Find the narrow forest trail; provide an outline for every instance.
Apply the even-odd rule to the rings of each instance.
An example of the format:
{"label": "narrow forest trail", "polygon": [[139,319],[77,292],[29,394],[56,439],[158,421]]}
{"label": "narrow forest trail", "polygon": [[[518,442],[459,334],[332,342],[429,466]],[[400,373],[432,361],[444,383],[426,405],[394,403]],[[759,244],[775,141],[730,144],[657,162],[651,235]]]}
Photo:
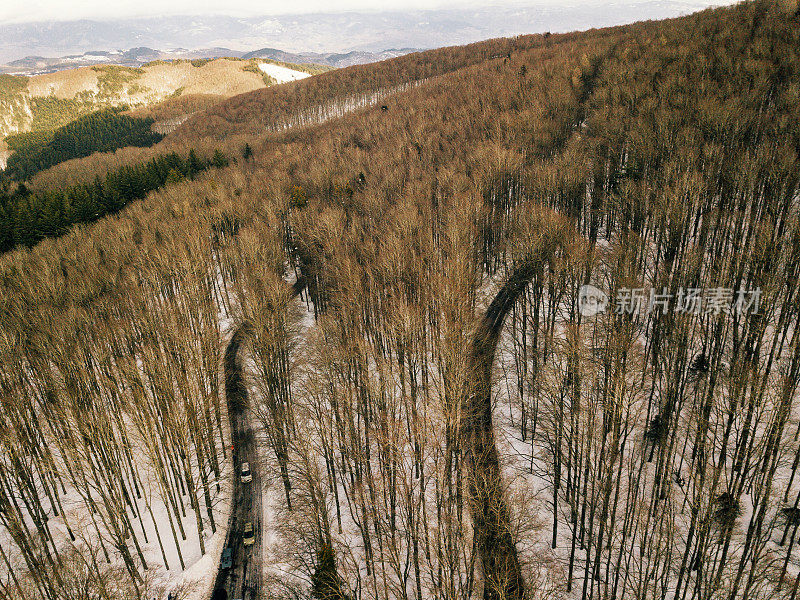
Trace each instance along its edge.
{"label": "narrow forest trail", "polygon": [[478,551],[483,565],[484,595],[485,600],[521,600],[524,596],[524,583],[515,542],[512,535],[510,513],[505,498],[493,423],[491,393],[491,373],[497,346],[505,317],[536,272],[533,261],[527,261],[513,273],[490,304],[476,331],[469,357],[469,364],[472,380],[464,401],[462,431],[467,444],[469,502]]}

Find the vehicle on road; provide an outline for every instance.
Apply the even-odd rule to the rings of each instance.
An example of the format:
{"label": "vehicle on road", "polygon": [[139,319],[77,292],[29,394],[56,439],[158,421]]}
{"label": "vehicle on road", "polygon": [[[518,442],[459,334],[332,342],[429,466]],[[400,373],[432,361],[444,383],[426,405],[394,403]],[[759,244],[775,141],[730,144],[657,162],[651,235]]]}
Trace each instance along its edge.
{"label": "vehicle on road", "polygon": [[220,567],[222,569],[229,569],[232,565],[232,548],[227,547],[223,549]]}
{"label": "vehicle on road", "polygon": [[252,473],[250,467],[249,462],[243,462],[241,466],[241,479],[242,483],[247,483],[252,481]]}
{"label": "vehicle on road", "polygon": [[244,525],[243,534],[243,542],[244,546],[250,546],[254,544],[255,540],[255,536],[253,524],[252,522],[248,522]]}

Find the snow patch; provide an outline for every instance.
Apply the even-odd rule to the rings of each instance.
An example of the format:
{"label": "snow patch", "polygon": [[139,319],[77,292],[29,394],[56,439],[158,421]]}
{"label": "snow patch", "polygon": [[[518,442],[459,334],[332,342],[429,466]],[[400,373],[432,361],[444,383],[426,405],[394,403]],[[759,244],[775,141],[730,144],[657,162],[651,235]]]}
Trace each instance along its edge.
{"label": "snow patch", "polygon": [[274,79],[280,84],[305,78],[310,76],[310,74],[270,63],[259,63],[259,69]]}

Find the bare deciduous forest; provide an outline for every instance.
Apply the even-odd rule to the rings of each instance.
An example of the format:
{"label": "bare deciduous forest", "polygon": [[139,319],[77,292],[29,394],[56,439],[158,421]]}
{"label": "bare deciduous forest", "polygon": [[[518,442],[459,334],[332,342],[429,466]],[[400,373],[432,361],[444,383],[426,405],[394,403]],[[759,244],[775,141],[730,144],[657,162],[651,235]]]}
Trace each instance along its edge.
{"label": "bare deciduous forest", "polygon": [[[58,172],[89,180],[123,164],[140,164],[168,150],[219,147],[231,163],[162,187],[110,216],[0,258],[0,599],[151,598],[157,569],[184,569],[181,548],[219,528],[214,507],[230,470],[230,434],[220,361],[233,328],[247,323],[244,367],[266,486],[263,597],[337,599],[623,599],[718,600],[797,597],[800,584],[800,401],[800,302],[800,12],[794,7],[758,0],[674,19],[564,35],[536,35],[436,50],[336,71],[226,99],[190,119],[154,147],[69,161],[37,176],[43,190]],[[689,289],[761,290],[759,310],[747,313],[703,304],[698,311],[609,311],[588,317],[578,310],[579,289],[590,282],[616,300],[628,289],[652,289],[677,296]],[[141,548],[155,539],[160,551],[155,565]],[[83,509],[64,510],[66,497]]]}

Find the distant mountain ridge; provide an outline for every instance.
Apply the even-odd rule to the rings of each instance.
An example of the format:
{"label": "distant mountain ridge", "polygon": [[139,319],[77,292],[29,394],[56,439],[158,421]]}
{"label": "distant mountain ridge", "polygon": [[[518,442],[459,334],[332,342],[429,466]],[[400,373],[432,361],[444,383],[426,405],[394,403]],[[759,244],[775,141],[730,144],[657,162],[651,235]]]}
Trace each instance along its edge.
{"label": "distant mountain ridge", "polygon": [[137,47],[126,50],[102,51],[97,50],[58,57],[48,57],[33,55],[10,61],[7,65],[0,66],[0,73],[27,75],[36,75],[50,73],[87,66],[104,65],[117,65],[136,68],[158,60],[187,60],[229,58],[241,58],[246,59],[257,58],[268,59],[290,63],[309,63],[325,65],[337,68],[380,61],[419,50],[414,48],[392,49],[377,52],[353,51],[343,53],[289,52],[274,48],[265,48],[249,52],[245,52],[219,47],[191,50],[180,48],[170,51],[163,51],[145,47]]}
{"label": "distant mountain ridge", "polygon": [[380,52],[352,51],[344,53],[328,53],[308,52],[294,53],[272,48],[264,48],[241,55],[243,59],[262,58],[291,63],[307,63],[322,64],[338,68],[361,64],[365,64],[393,58],[421,50],[417,48],[388,49]]}
{"label": "distant mountain ridge", "polygon": [[[668,18],[690,13],[714,4],[730,3],[730,0],[621,0],[615,5],[579,4],[571,6],[490,6],[452,9],[296,14],[240,18],[221,15],[209,16],[166,16],[109,20],[93,20],[0,24],[0,65],[28,57],[62,57],[130,48],[153,48],[170,53],[195,53],[200,49],[225,48],[227,53],[249,53],[258,48],[278,48],[290,53],[317,53],[384,52],[388,48],[431,48],[469,43],[483,39],[549,31],[562,32],[627,23],[640,20]],[[368,61],[369,57],[350,57],[341,60]]]}

